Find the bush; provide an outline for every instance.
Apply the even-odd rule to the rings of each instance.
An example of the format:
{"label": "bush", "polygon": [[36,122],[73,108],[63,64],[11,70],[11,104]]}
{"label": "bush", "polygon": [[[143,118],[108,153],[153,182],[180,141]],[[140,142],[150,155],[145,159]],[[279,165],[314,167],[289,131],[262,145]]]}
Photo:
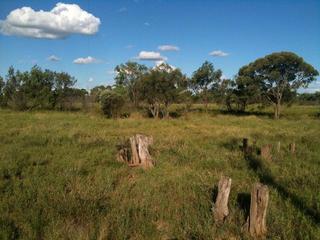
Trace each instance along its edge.
{"label": "bush", "polygon": [[105,90],[101,92],[100,97],[100,101],[102,110],[105,115],[110,118],[113,117],[118,117],[125,103],[125,101],[124,97],[120,94],[114,91],[110,90]]}

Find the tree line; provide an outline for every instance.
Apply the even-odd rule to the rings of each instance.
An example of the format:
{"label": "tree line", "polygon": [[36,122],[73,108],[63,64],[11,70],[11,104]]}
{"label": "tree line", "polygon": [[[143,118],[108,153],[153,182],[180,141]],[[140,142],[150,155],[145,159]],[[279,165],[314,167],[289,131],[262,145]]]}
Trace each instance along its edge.
{"label": "tree line", "polygon": [[0,105],[22,110],[31,109],[57,109],[64,110],[70,102],[89,99],[100,103],[103,113],[110,117],[116,117],[122,115],[129,115],[122,109],[128,104],[136,108],[146,108],[149,114],[154,118],[169,117],[169,106],[174,103],[184,103],[187,109],[194,102],[202,102],[207,112],[209,102],[215,102],[225,106],[226,110],[232,112],[244,112],[249,104],[271,104],[274,108],[274,118],[280,118],[282,104],[290,101],[297,96],[297,90],[302,87],[306,87],[319,75],[318,71],[301,57],[291,52],[276,52],[254,61],[240,68],[238,72],[233,79],[222,79],[222,71],[215,68],[211,62],[206,61],[189,77],[182,73],[180,69],[172,67],[166,63],[150,68],[136,62],[128,62],[115,67],[115,84],[111,86],[97,86],[90,90],[90,94],[84,89],[73,88],[76,80],[68,74],[63,72],[59,73],[48,70],[43,70],[37,66],[33,67],[30,72],[23,72],[15,71],[11,66],[4,81],[0,77]]}
{"label": "tree line", "polygon": [[82,98],[87,94],[87,90],[75,88],[76,79],[65,72],[56,72],[48,70],[42,70],[39,66],[35,66],[29,71],[22,72],[18,70],[17,71],[11,66],[8,71],[4,81],[2,77],[0,77],[0,104],[2,107],[6,107],[18,110],[49,109],[65,110],[70,109],[70,105],[78,98]]}

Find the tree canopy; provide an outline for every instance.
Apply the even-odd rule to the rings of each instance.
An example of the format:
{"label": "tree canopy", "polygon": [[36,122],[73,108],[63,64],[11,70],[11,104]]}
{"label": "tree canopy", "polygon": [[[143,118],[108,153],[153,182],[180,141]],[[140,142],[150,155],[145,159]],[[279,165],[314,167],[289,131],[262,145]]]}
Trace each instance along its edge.
{"label": "tree canopy", "polygon": [[285,93],[295,91],[301,87],[307,87],[310,82],[314,81],[319,73],[314,67],[304,61],[304,59],[291,52],[277,52],[258,59],[248,65],[242,67],[239,71],[239,78],[244,79],[247,84],[246,88],[252,88],[262,94],[268,101],[274,105],[274,114],[275,118],[280,118],[280,108]]}
{"label": "tree canopy", "polygon": [[193,72],[191,80],[191,87],[195,93],[200,94],[205,105],[206,110],[207,110],[208,100],[208,91],[217,87],[217,85],[221,80],[222,72],[220,69],[216,70],[215,69],[212,63],[205,61],[200,68],[199,68],[194,72]]}

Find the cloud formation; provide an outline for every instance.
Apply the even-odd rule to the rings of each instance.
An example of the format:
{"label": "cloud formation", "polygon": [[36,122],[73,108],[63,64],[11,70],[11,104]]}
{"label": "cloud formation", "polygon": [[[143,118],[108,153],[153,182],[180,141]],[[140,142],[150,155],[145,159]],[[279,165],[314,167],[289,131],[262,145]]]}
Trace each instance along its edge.
{"label": "cloud formation", "polygon": [[89,82],[93,82],[94,81],[93,77],[90,77],[88,80]]}
{"label": "cloud formation", "polygon": [[209,55],[219,57],[224,57],[229,55],[229,53],[224,52],[220,50],[216,50],[211,52],[210,51]]}
{"label": "cloud formation", "polygon": [[54,55],[52,55],[47,58],[48,61],[52,61],[57,62],[55,61],[60,61],[60,58]]}
{"label": "cloud formation", "polygon": [[119,9],[118,12],[120,13],[127,12],[127,8],[125,7],[123,7]]}
{"label": "cloud formation", "polygon": [[56,39],[65,38],[73,34],[80,34],[91,35],[97,33],[100,25],[100,19],[80,8],[80,6],[76,4],[71,4],[57,3],[55,7],[50,11],[36,11],[29,7],[23,7],[11,11],[5,20],[0,20],[0,33],[7,35],[12,35],[36,38]]}
{"label": "cloud formation", "polygon": [[158,46],[158,49],[161,51],[178,51],[180,50],[179,47],[172,45],[162,45]]}
{"label": "cloud formation", "polygon": [[87,57],[83,58],[78,58],[73,61],[73,63],[78,64],[86,64],[97,63],[100,61],[98,60],[97,59],[90,56]]}
{"label": "cloud formation", "polygon": [[167,58],[163,56],[158,52],[150,51],[141,51],[138,56],[137,59],[141,60],[158,61],[163,60],[167,60]]}

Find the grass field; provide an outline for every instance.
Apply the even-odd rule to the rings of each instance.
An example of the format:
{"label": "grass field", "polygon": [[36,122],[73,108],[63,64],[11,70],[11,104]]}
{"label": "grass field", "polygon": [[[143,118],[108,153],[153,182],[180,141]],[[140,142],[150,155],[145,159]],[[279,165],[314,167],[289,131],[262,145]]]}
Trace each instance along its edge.
{"label": "grass field", "polygon": [[[270,199],[267,217],[268,239],[320,239],[320,119],[316,116],[320,107],[294,106],[284,110],[284,117],[277,121],[270,118],[268,114],[239,116],[222,114],[215,110],[208,114],[194,112],[176,119],[156,120],[143,118],[136,114],[128,119],[106,119],[101,116],[86,113],[40,112],[15,112],[7,110],[0,110],[0,239],[251,239],[243,229],[248,213],[252,184],[260,180],[270,187]],[[147,171],[130,167],[116,161],[116,144],[135,133],[141,133],[154,136],[154,142],[151,152],[156,162],[156,167]],[[214,190],[221,175],[226,175],[233,178],[229,203],[230,214],[223,226],[215,226],[212,216],[212,210]],[[281,140],[282,148],[280,154],[274,153],[272,162],[266,162],[257,157],[245,159],[239,147],[243,137],[248,137],[251,141],[255,139],[258,146],[269,143],[274,144]],[[297,143],[297,154],[290,154],[287,147],[292,141]]]}

